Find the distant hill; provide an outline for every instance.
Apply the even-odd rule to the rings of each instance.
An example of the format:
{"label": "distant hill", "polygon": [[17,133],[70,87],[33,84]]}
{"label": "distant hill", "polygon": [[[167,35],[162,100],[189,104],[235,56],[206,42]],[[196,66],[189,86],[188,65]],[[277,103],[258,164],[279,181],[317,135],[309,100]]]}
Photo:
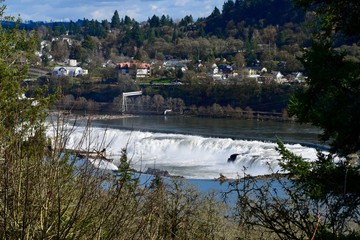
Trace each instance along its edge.
{"label": "distant hill", "polygon": [[[223,33],[223,32],[227,27],[228,23],[232,21],[234,25],[241,23],[248,26],[250,25],[256,28],[261,28],[270,25],[282,25],[289,22],[296,23],[300,23],[304,21],[305,13],[301,8],[295,6],[292,0],[229,0],[224,2],[221,11],[216,6],[213,12],[208,17],[200,19],[199,20],[204,27],[207,34],[213,34],[218,35],[219,32]],[[20,24],[20,28],[30,30],[42,26],[54,27],[58,26],[62,26],[68,29],[70,25],[70,22],[41,22],[27,21]],[[1,23],[3,27],[9,27],[14,25],[14,23],[4,21]],[[83,26],[87,19],[79,20],[75,23]]]}
{"label": "distant hill", "polygon": [[205,26],[205,30],[207,34],[213,34],[218,35],[218,32],[224,32],[230,22],[235,25],[241,23],[248,26],[250,25],[256,28],[262,28],[271,25],[283,25],[290,22],[295,23],[302,23],[305,19],[305,12],[300,8],[295,6],[292,0],[235,0],[237,1],[229,0],[224,3],[221,13],[219,9],[215,8],[211,15],[201,21]]}

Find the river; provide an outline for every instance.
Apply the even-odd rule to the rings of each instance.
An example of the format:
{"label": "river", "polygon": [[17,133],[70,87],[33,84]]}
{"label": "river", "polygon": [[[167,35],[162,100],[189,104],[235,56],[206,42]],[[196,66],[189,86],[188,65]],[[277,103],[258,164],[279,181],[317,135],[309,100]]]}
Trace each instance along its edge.
{"label": "river", "polygon": [[[91,132],[87,134],[86,141],[81,143],[85,147],[99,150],[106,148],[107,156],[113,158],[115,164],[119,163],[122,148],[126,148],[131,166],[138,170],[145,171],[149,168],[155,168],[168,171],[172,175],[178,175],[190,179],[213,179],[222,174],[229,178],[236,178],[245,174],[256,175],[268,174],[279,171],[278,161],[280,157],[275,148],[277,139],[282,139],[288,149],[310,161],[316,158],[316,148],[321,147],[316,138],[320,130],[308,125],[300,125],[296,123],[242,120],[230,119],[215,119],[178,116],[135,116],[126,118],[92,120]],[[84,135],[84,123],[80,123],[68,140],[68,146],[77,146]],[[228,163],[227,160],[231,154],[239,154],[233,163]]]}

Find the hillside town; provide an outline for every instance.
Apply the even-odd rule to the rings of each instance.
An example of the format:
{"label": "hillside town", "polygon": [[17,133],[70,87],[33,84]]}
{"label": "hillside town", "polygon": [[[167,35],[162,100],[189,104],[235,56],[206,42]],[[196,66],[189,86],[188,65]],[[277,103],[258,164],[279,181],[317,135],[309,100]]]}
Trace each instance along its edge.
{"label": "hillside town", "polygon": [[[127,98],[127,113],[145,114],[161,114],[168,109],[172,109],[171,114],[189,114],[206,117],[258,118],[262,116],[279,118],[293,121],[294,117],[288,117],[287,104],[291,95],[307,86],[308,74],[305,70],[301,59],[309,47],[311,40],[307,26],[312,16],[297,7],[290,1],[284,1],[280,4],[272,4],[260,0],[267,10],[266,14],[255,4],[244,4],[240,1],[229,0],[224,3],[222,11],[216,7],[208,17],[195,19],[190,14],[176,21],[167,15],[158,16],[154,14],[144,21],[138,22],[125,14],[121,14],[116,10],[111,15],[111,20],[85,19],[66,22],[32,22],[22,23],[18,25],[37,38],[37,52],[30,62],[31,68],[27,78],[33,86],[49,84],[49,92],[56,92],[56,87],[61,86],[63,98],[58,104],[63,108],[81,111],[92,111],[115,112],[125,108],[124,93],[141,91],[143,95]],[[356,46],[344,46],[351,56],[357,57],[358,53]],[[31,88],[28,95],[32,95]]]}
{"label": "hillside town", "polygon": [[[190,69],[194,69],[198,71],[202,68],[206,69],[206,74],[215,81],[224,82],[228,80],[239,81],[246,79],[250,79],[260,83],[269,84],[267,83],[275,82],[281,84],[288,84],[305,83],[305,77],[302,72],[292,72],[284,75],[279,71],[268,71],[265,67],[261,67],[261,62],[256,59],[256,66],[244,66],[238,69],[235,64],[229,64],[227,60],[218,58],[214,59],[213,63],[209,62],[206,63],[200,60],[196,61],[178,59],[169,57],[171,58],[163,61],[154,59],[147,62],[136,60],[129,58],[127,62],[120,62],[116,63],[110,60],[100,63],[101,67],[106,68],[110,68],[112,67],[118,70],[119,76],[127,76],[135,80],[138,80],[144,78],[148,78],[160,71],[176,72],[180,72],[183,74]],[[81,63],[78,63],[76,59],[66,59],[62,62],[55,61],[52,55],[48,53],[47,57],[50,61],[49,65],[55,65],[51,73],[52,76],[65,76],[74,77],[87,75],[89,73],[87,69],[80,67]],[[58,41],[62,41],[69,44],[73,41],[68,37],[67,37],[53,39],[52,41],[41,41],[41,51],[37,52],[40,62],[36,63],[41,66],[41,59],[46,53],[46,47],[50,46]],[[277,66],[282,66],[286,64],[286,62],[279,62]],[[166,76],[157,76],[161,78]],[[205,65],[210,66],[206,68]]]}

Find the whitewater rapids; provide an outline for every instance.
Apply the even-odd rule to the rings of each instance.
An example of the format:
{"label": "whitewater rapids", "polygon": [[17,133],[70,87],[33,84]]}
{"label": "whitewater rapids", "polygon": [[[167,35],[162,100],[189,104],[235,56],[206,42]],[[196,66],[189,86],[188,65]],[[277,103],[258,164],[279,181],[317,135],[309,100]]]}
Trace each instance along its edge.
{"label": "whitewater rapids", "polygon": [[[87,132],[85,127],[81,126],[77,126],[68,136],[66,147],[71,148],[94,150],[99,150],[106,148],[107,157],[113,159],[114,165],[119,165],[121,153],[122,149],[126,148],[131,167],[140,171],[145,171],[149,168],[155,168],[168,171],[172,175],[182,176],[189,179],[213,179],[219,177],[220,173],[229,178],[237,178],[249,174],[254,176],[273,173],[280,170],[278,163],[280,156],[275,149],[277,143],[246,140],[236,140],[228,138],[218,138],[189,135],[151,132],[145,131],[134,131],[110,128],[92,127]],[[303,146],[299,144],[286,144],[285,146],[294,153],[310,161],[316,159],[316,149]],[[230,155],[235,153],[239,154],[234,163],[228,163],[227,160]]]}

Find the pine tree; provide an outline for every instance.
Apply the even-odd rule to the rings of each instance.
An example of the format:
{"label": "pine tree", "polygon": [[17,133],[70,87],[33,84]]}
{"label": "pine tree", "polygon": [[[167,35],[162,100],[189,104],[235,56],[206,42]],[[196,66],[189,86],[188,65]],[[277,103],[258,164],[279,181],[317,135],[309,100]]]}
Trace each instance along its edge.
{"label": "pine tree", "polygon": [[336,42],[340,37],[359,46],[360,32],[359,24],[360,20],[358,12],[359,10],[359,5],[357,1],[333,1],[322,0],[320,1],[297,1],[305,6],[316,10],[319,20],[316,27],[321,26],[314,34],[313,39],[313,46],[304,52],[301,60],[308,75],[307,83],[309,87],[302,93],[297,94],[292,100],[290,106],[290,113],[297,116],[300,122],[305,123],[310,123],[323,129],[322,140],[329,141],[332,148],[332,152],[345,156],[360,150],[360,68],[359,59],[355,60],[347,57],[347,53],[336,49]]}
{"label": "pine tree", "polygon": [[111,28],[116,29],[116,28],[120,28],[121,24],[119,14],[117,10],[116,9],[112,17],[111,22]]}

